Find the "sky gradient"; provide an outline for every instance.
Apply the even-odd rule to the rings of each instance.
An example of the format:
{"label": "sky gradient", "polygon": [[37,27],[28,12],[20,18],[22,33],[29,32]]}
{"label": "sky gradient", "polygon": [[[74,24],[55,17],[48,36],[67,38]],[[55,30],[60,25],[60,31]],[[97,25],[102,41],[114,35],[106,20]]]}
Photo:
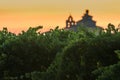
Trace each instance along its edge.
{"label": "sky gradient", "polygon": [[48,30],[57,26],[64,27],[65,27],[65,21],[70,14],[72,15],[75,21],[76,21],[80,20],[83,15],[84,14],[86,9],[89,9],[90,11],[90,15],[94,16],[93,17],[93,20],[97,21],[97,25],[99,26],[106,27],[108,23],[112,23],[116,25],[117,26],[120,22],[120,5],[119,7],[120,0],[83,0],[1,0],[0,3],[0,29],[4,28],[2,27],[7,27],[11,32],[18,33],[22,31],[22,30],[26,30],[30,27],[33,27],[41,25],[44,27],[42,31],[44,31]]}

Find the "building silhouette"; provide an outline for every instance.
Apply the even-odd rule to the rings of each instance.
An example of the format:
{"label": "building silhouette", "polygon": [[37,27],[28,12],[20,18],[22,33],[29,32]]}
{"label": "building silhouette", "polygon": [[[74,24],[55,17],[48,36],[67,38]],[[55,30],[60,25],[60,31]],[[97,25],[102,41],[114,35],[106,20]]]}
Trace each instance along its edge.
{"label": "building silhouette", "polygon": [[73,27],[75,26],[75,21],[74,21],[72,16],[70,15],[68,18],[68,20],[66,20],[66,28]]}
{"label": "building silhouette", "polygon": [[75,22],[73,19],[74,18],[70,15],[66,21],[66,25],[65,29],[68,29],[76,31],[78,27],[84,26],[83,27],[96,28],[100,28],[100,27],[96,25],[96,20],[95,22],[92,18],[94,17],[90,15],[89,14],[89,10],[86,10],[85,14],[82,16],[82,19]]}

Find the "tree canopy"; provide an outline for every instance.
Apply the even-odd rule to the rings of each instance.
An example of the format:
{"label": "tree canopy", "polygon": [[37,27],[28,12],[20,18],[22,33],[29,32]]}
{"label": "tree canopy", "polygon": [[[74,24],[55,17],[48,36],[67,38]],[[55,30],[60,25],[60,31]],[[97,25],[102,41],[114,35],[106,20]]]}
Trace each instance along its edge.
{"label": "tree canopy", "polygon": [[79,28],[76,32],[68,30],[60,29],[57,27],[54,29],[52,29],[48,32],[42,33],[38,31],[43,27],[39,26],[34,28],[30,27],[27,31],[23,31],[17,35],[8,31],[7,28],[2,28],[4,29],[0,31],[0,79],[3,80],[97,80],[119,80],[119,71],[118,73],[120,63],[119,62],[120,39],[120,35],[119,28],[114,28],[116,27],[112,24],[108,24],[108,28],[104,29],[100,29],[82,28],[84,27]]}

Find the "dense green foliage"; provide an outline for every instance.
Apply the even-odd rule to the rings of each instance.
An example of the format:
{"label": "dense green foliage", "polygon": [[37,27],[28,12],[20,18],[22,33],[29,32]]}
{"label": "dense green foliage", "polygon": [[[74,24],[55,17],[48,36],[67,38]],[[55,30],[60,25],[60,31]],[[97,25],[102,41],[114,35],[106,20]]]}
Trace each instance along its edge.
{"label": "dense green foliage", "polygon": [[119,72],[117,76],[116,72],[120,70],[120,63],[118,63],[119,59],[119,51],[115,51],[120,49],[120,33],[118,28],[115,28],[115,26],[111,24],[109,24],[107,29],[103,30],[99,29],[83,28],[82,27],[75,32],[70,30],[58,29],[58,27],[56,27],[53,31],[52,28],[49,32],[43,33],[39,33],[41,32],[37,31],[43,27],[39,26],[35,28],[30,28],[26,31],[22,31],[21,33],[17,35],[10,32],[5,28],[2,28],[4,29],[0,31],[0,80],[97,80],[95,79],[102,80],[118,80],[119,78]]}
{"label": "dense green foliage", "polygon": [[[97,80],[119,80],[120,78],[120,62],[116,63],[118,64],[114,64],[106,67],[102,67],[94,71],[93,70],[93,74],[97,75],[97,77],[98,75]],[[115,52],[117,53],[119,58],[120,58],[120,50],[116,50]]]}

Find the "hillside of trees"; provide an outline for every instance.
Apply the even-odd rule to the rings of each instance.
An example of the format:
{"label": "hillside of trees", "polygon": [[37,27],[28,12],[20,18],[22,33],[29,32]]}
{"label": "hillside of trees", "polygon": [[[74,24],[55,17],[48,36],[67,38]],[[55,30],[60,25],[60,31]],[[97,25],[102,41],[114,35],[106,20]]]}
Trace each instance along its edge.
{"label": "hillside of trees", "polygon": [[120,32],[119,28],[117,28],[112,24],[108,24],[108,28],[104,29],[95,29],[91,30],[88,28],[81,27],[76,32],[68,30],[60,29],[57,27],[54,29],[52,29],[48,32],[44,33],[40,33],[39,31],[42,27],[40,26],[33,28],[30,27],[27,31],[23,31],[17,35],[8,31],[7,28],[2,28],[4,29],[0,31],[0,80],[120,80]]}

